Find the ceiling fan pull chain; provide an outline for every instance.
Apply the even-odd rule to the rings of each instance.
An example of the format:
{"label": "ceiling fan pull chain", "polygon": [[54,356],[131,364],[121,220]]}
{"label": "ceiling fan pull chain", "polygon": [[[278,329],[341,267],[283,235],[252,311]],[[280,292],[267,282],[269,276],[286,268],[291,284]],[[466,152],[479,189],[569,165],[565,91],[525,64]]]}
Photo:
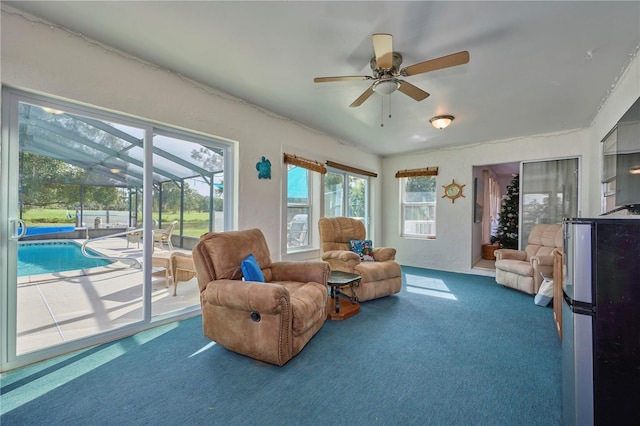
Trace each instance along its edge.
{"label": "ceiling fan pull chain", "polygon": [[391,96],[389,96],[388,107],[389,113],[388,118],[391,118],[392,117],[391,112]]}
{"label": "ceiling fan pull chain", "polygon": [[382,96],[381,105],[381,122],[380,127],[384,127],[383,121],[384,113],[384,96]]}

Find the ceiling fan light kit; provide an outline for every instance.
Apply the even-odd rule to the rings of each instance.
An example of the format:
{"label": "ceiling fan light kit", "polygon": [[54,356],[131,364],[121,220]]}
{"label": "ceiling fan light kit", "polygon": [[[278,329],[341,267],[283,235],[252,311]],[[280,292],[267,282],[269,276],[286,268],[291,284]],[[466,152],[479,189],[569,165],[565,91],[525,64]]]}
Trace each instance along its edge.
{"label": "ceiling fan light kit", "polygon": [[388,95],[396,91],[399,86],[399,82],[395,79],[388,80],[381,80],[377,81],[373,84],[372,89],[377,93],[384,95]]}
{"label": "ceiling fan light kit", "polygon": [[433,126],[434,127],[440,130],[441,130],[449,126],[454,119],[454,117],[450,115],[439,115],[441,116],[436,116],[431,118],[429,121]]}

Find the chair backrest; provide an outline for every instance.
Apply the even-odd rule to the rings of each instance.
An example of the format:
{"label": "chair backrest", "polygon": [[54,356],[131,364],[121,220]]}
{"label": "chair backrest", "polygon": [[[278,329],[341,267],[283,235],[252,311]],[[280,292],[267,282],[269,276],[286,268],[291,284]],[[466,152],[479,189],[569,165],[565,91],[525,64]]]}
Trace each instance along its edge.
{"label": "chair backrest", "polygon": [[349,250],[349,240],[364,240],[366,237],[366,230],[363,223],[359,220],[346,217],[335,217],[333,218],[320,218],[318,224],[321,243],[321,248],[323,252],[334,250]]}
{"label": "chair backrest", "polygon": [[555,248],[561,248],[563,244],[563,239],[562,224],[537,224],[532,230],[528,238],[528,244],[524,251],[527,253],[527,260],[534,256],[550,256]]}
{"label": "chair backrest", "polygon": [[170,225],[163,233],[163,238],[170,238],[178,222],[177,220],[174,220]]}
{"label": "chair backrest", "polygon": [[204,289],[210,281],[224,279],[241,280],[242,276],[241,263],[249,254],[253,254],[263,272],[266,282],[271,281],[272,277],[270,268],[272,264],[268,247],[263,234],[259,229],[251,229],[247,230],[203,234],[192,250],[194,263],[197,272],[200,291]]}

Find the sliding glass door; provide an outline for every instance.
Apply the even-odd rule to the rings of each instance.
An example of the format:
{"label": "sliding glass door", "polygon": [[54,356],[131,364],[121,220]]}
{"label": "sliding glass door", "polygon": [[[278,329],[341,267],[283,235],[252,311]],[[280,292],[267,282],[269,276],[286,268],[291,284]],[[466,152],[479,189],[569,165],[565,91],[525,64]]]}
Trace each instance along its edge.
{"label": "sliding glass door", "polygon": [[189,251],[203,232],[230,230],[231,145],[226,143],[5,88],[3,92],[2,142],[0,162],[2,198],[0,217],[2,316],[0,322],[3,370],[133,333],[159,323],[197,314],[199,310],[199,295]]}
{"label": "sliding glass door", "polygon": [[576,217],[578,213],[579,158],[564,159],[533,162],[526,162],[522,164],[521,183],[521,228],[520,247],[526,246],[529,234],[534,226],[541,223],[562,223],[563,217]]}

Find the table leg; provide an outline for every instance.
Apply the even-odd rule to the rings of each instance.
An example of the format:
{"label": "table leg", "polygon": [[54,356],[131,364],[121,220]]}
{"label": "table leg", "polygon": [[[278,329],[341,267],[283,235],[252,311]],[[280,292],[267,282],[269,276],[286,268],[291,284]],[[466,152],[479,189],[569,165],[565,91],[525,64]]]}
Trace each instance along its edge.
{"label": "table leg", "polygon": [[350,287],[351,289],[351,297],[350,299],[352,303],[359,303],[359,298],[358,300],[357,294],[355,290],[355,287],[358,287],[360,283],[360,280],[356,280],[358,281],[352,282]]}
{"label": "table leg", "polygon": [[339,290],[337,286],[332,285],[331,288],[331,298],[333,298],[335,303],[335,312],[339,314],[340,309],[339,302]]}

